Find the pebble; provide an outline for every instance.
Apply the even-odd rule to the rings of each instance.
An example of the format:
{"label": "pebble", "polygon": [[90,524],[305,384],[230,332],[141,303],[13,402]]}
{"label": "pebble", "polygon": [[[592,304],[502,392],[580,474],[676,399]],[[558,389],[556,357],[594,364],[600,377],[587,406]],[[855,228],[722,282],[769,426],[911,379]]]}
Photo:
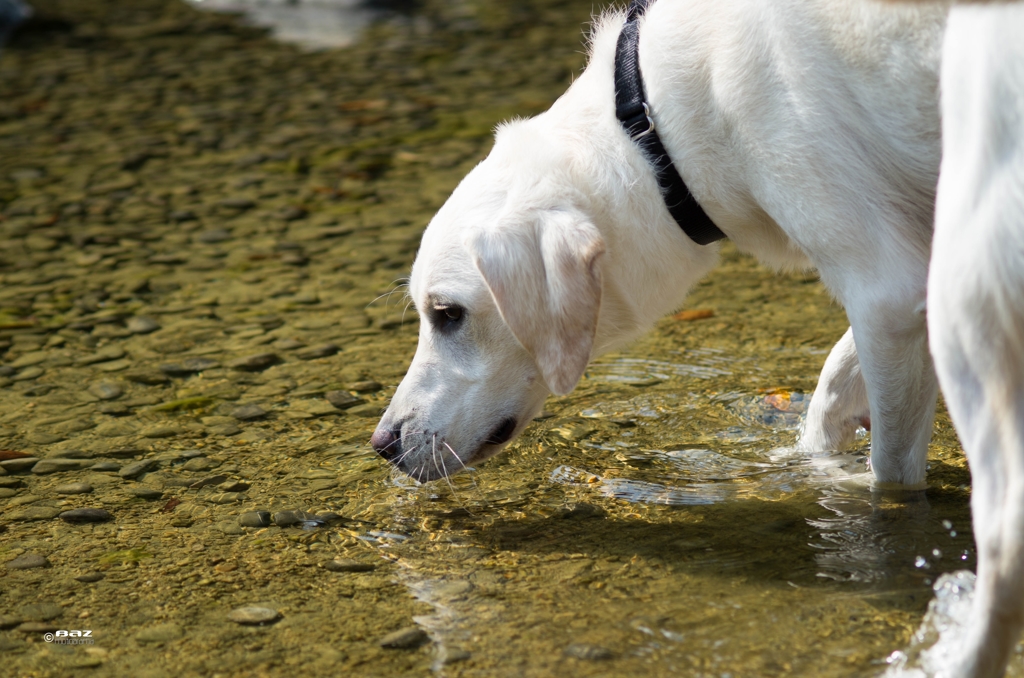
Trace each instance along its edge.
{"label": "pebble", "polygon": [[145,628],[136,633],[135,640],[141,643],[162,643],[176,640],[184,636],[184,631],[179,625],[172,623],[167,623]]}
{"label": "pebble", "polygon": [[12,570],[17,570],[41,568],[47,568],[52,566],[47,558],[39,554],[33,553],[25,553],[6,563],[6,568]]}
{"label": "pebble", "polygon": [[237,408],[231,412],[231,416],[242,421],[248,421],[260,419],[267,416],[268,412],[258,405],[254,404],[249,404]]}
{"label": "pebble", "polygon": [[155,467],[157,463],[155,459],[145,459],[128,464],[118,471],[119,476],[126,479],[134,479]]}
{"label": "pebble", "polygon": [[42,459],[31,468],[32,473],[39,475],[61,472],[80,470],[87,468],[93,465],[94,461],[83,459],[65,459],[58,458],[54,459]]}
{"label": "pebble", "polygon": [[278,350],[293,350],[305,347],[305,343],[299,340],[292,338],[283,338],[276,341],[271,345]]}
{"label": "pebble", "polygon": [[367,563],[363,563],[355,560],[338,558],[328,562],[323,565],[324,569],[333,572],[355,573],[368,572],[375,570],[377,565]]}
{"label": "pebble", "polygon": [[302,360],[310,360],[332,356],[338,353],[340,349],[337,345],[329,343],[320,346],[312,347],[300,350],[296,352],[296,356]]}
{"label": "pebble", "polygon": [[574,643],[566,647],[562,652],[567,656],[589,661],[597,661],[606,660],[612,658],[613,654],[611,650],[600,646],[582,643]]}
{"label": "pebble", "polygon": [[123,387],[116,382],[108,381],[103,381],[92,384],[87,390],[101,400],[113,400],[123,395],[124,391]]}
{"label": "pebble", "polygon": [[25,621],[20,617],[16,615],[0,615],[0,630],[7,630],[16,627]]}
{"label": "pebble", "polygon": [[0,475],[0,487],[9,488],[24,487],[24,482],[19,478],[17,478]]}
{"label": "pebble", "polygon": [[375,392],[380,390],[384,387],[379,382],[371,380],[365,380],[351,383],[346,386],[346,390],[362,393],[366,393]]}
{"label": "pebble", "polygon": [[67,495],[91,493],[94,489],[93,486],[84,482],[77,482],[57,486],[54,490],[57,494]]}
{"label": "pebble", "polygon": [[4,517],[12,521],[28,521],[49,520],[55,518],[60,513],[60,509],[51,507],[41,506],[29,506],[23,509],[9,512]]}
{"label": "pebble", "polygon": [[49,353],[45,351],[33,351],[24,354],[9,364],[11,368],[18,369],[37,365],[46,361],[49,357]]}
{"label": "pebble", "polygon": [[134,316],[126,321],[126,328],[134,334],[148,334],[160,329],[161,325],[155,320],[149,317],[143,316]]}
{"label": "pebble", "polygon": [[61,606],[51,603],[36,603],[23,606],[19,611],[20,615],[25,619],[29,621],[49,621],[58,618],[63,614],[64,610]]}
{"label": "pebble", "polygon": [[93,583],[101,580],[105,578],[105,576],[102,572],[91,571],[78,576],[74,577],[74,579],[80,582],[87,583]]}
{"label": "pebble", "polygon": [[38,457],[21,457],[17,458],[0,461],[0,467],[9,473],[17,473],[29,470],[40,460]]}
{"label": "pebble", "polygon": [[315,514],[310,514],[300,510],[286,510],[277,512],[273,516],[274,524],[280,527],[284,527],[293,526],[303,522],[315,519]]}
{"label": "pebble", "polygon": [[100,472],[118,472],[123,468],[115,462],[108,462],[106,461],[97,463],[90,467],[90,470]]}
{"label": "pebble", "polygon": [[10,379],[16,382],[22,381],[29,381],[35,379],[44,374],[44,369],[37,366],[24,369]]}
{"label": "pebble", "polygon": [[138,498],[149,501],[160,499],[163,495],[163,491],[145,487],[135,487],[130,490],[132,495]]}
{"label": "pebble", "polygon": [[136,383],[148,385],[160,385],[168,383],[170,380],[168,376],[160,372],[154,371],[127,372],[123,375],[126,380]]}
{"label": "pebble", "polygon": [[184,432],[180,427],[169,425],[159,425],[146,428],[141,431],[141,436],[152,439],[160,439],[174,437],[179,435]]}
{"label": "pebble", "polygon": [[218,489],[224,492],[230,492],[235,493],[247,491],[250,487],[250,484],[242,481],[227,481],[218,485]]}
{"label": "pebble", "polygon": [[235,492],[221,492],[210,495],[204,499],[209,502],[216,504],[227,504],[234,503],[241,500],[243,497],[241,493]]}
{"label": "pebble", "polygon": [[281,615],[278,611],[271,608],[256,606],[244,606],[235,609],[228,613],[228,619],[236,623],[246,625],[261,625],[271,623],[280,619]]}
{"label": "pebble", "polygon": [[0,487],[0,498],[8,498],[16,495],[18,491],[14,488]]}
{"label": "pebble", "polygon": [[186,471],[195,472],[207,471],[220,465],[220,462],[204,457],[197,457],[191,459],[184,464],[181,468]]}
{"label": "pebble", "polygon": [[71,523],[91,523],[104,522],[113,520],[113,515],[105,509],[95,508],[78,508],[60,513],[59,517],[66,522]]}
{"label": "pebble", "polygon": [[266,369],[282,361],[276,353],[267,353],[261,353],[241,358],[231,361],[228,365],[230,368],[241,371],[258,372]]}
{"label": "pebble", "polygon": [[228,437],[236,435],[242,432],[241,428],[234,424],[222,424],[213,426],[208,429],[208,433],[214,436]]}
{"label": "pebble", "polygon": [[242,513],[239,517],[238,521],[239,525],[243,527],[261,528],[271,525],[271,514],[267,511],[251,511]]}
{"label": "pebble", "polygon": [[226,475],[222,474],[217,475],[201,479],[192,483],[187,486],[191,489],[197,489],[211,485],[217,485],[223,483],[228,479]]}
{"label": "pebble", "polygon": [[86,366],[104,362],[118,360],[124,358],[126,354],[124,350],[121,346],[115,344],[103,348],[88,356],[82,357],[75,361],[76,365]]}
{"label": "pebble", "polygon": [[98,411],[103,414],[111,416],[124,416],[130,414],[131,410],[128,406],[122,403],[104,403],[99,406]]}
{"label": "pebble", "polygon": [[416,649],[429,641],[429,636],[423,629],[416,626],[401,629],[385,636],[378,641],[378,646],[388,649]]}
{"label": "pebble", "polygon": [[220,363],[213,359],[200,357],[187,359],[180,363],[168,364],[161,365],[159,369],[164,373],[172,377],[186,377],[219,367]]}
{"label": "pebble", "polygon": [[339,390],[325,392],[324,396],[329,403],[335,407],[344,410],[362,404],[363,400],[348,393],[350,392]]}

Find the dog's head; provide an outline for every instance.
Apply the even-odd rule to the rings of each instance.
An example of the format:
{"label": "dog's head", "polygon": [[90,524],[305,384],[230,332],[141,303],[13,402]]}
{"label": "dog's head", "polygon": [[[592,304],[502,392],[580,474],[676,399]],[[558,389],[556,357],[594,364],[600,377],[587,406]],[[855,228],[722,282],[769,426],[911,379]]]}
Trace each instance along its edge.
{"label": "dog's head", "polygon": [[421,318],[418,348],[411,365],[371,440],[375,449],[404,472],[420,480],[437,479],[494,455],[521,431],[540,410],[548,393],[565,394],[574,388],[591,358],[602,298],[601,259],[606,244],[579,200],[579,187],[570,180],[571,157],[530,123],[519,122],[499,133],[493,152],[465,178],[426,229],[411,275],[409,291]]}

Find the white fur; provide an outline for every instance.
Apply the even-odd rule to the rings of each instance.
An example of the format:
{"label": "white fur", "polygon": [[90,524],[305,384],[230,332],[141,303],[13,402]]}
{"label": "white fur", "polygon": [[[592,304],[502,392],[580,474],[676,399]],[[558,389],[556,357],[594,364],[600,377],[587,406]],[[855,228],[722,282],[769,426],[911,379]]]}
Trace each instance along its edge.
{"label": "white fur", "polygon": [[[657,0],[640,27],[640,62],[658,131],[684,179],[707,212],[737,246],[775,267],[814,267],[848,312],[853,330],[838,345],[822,376],[822,386],[863,378],[865,386],[818,400],[803,439],[813,446],[840,448],[850,440],[849,417],[870,409],[873,469],[879,481],[921,485],[937,387],[926,344],[924,305],[935,187],[939,162],[938,65],[944,10],[940,7],[896,7],[855,0]],[[501,127],[492,153],[466,177],[429,225],[413,269],[409,291],[423,319],[417,353],[375,435],[374,444],[402,470],[420,479],[435,479],[495,454],[504,444],[487,443],[504,420],[515,419],[517,435],[539,410],[548,392],[570,392],[591,358],[628,343],[682,303],[688,289],[717,263],[717,246],[696,246],[675,224],[664,205],[650,166],[614,117],[613,56],[622,14],[609,14],[598,22],[588,68],[547,113]],[[436,306],[456,304],[466,309],[454,332],[438,331]]]}
{"label": "white fur", "polygon": [[971,466],[973,523],[978,552],[978,567],[974,601],[959,664],[940,675],[971,678],[1000,676],[1024,622],[1024,41],[1024,3],[952,7],[942,54],[943,155],[928,292],[928,323],[932,352],[945,399]]}

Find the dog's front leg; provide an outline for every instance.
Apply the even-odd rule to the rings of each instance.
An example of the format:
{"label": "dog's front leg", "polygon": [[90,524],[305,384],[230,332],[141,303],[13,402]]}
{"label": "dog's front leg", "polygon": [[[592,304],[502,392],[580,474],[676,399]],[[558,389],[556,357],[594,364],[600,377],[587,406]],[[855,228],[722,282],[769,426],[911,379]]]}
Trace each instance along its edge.
{"label": "dog's front leg", "polygon": [[868,290],[846,305],[860,368],[865,383],[870,409],[871,439],[871,466],[877,481],[913,487],[922,486],[925,480],[927,449],[932,433],[938,386],[928,349],[923,299],[914,295],[893,293],[903,287],[898,281],[890,281],[887,290]]}
{"label": "dog's front leg", "polygon": [[824,365],[812,398],[800,437],[799,447],[807,452],[840,451],[847,449],[854,439],[858,428],[862,426],[870,429],[870,410],[866,387],[862,375],[852,329],[848,329],[831,351]]}

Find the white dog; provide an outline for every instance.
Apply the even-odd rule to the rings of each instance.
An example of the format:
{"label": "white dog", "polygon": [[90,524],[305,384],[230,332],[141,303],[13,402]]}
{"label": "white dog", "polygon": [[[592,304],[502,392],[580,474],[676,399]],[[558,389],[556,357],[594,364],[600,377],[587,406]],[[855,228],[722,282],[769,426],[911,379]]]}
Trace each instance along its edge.
{"label": "white dog", "polygon": [[948,676],[1000,676],[1024,622],[1024,41],[1024,2],[955,7],[951,10],[942,55],[943,154],[928,292],[928,322],[931,347],[947,406],[966,452],[972,471],[972,513],[979,560],[974,600],[958,665],[949,667]]}
{"label": "white dog", "polygon": [[[890,6],[854,0],[657,0],[639,21],[639,63],[652,119],[669,155],[702,208],[737,247],[776,267],[816,267],[823,281],[844,305],[853,326],[832,351],[815,392],[802,439],[808,449],[842,449],[870,415],[873,471],[880,482],[922,486],[938,387],[927,348],[924,307],[940,146],[937,85],[944,7]],[[427,228],[411,275],[410,292],[422,319],[417,353],[371,441],[376,449],[403,471],[421,480],[436,479],[496,454],[533,419],[548,394],[570,393],[592,358],[639,337],[658,319],[681,305],[688,289],[717,263],[717,246],[696,244],[679,228],[666,207],[652,164],[616,117],[613,61],[624,15],[612,13],[598,21],[588,68],[547,113],[501,127],[491,154],[464,179]]]}

